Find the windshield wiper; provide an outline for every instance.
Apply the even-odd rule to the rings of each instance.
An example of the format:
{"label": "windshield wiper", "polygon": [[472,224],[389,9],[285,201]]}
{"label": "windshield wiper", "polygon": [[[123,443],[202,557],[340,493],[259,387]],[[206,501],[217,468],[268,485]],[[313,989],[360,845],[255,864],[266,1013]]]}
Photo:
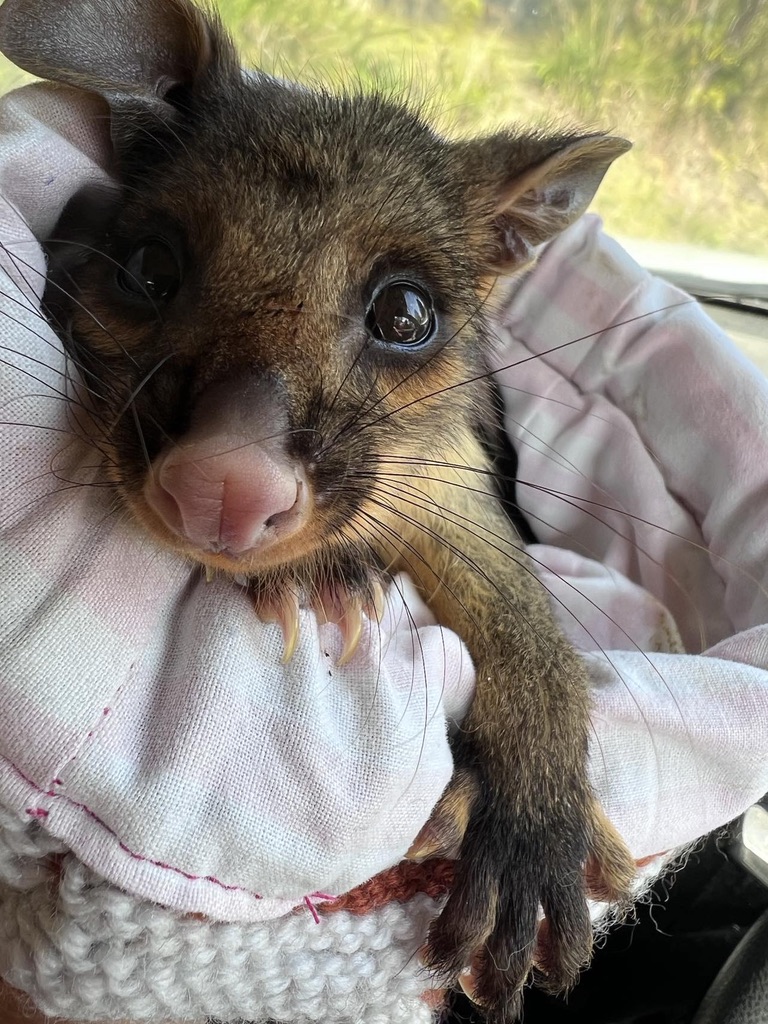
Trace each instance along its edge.
{"label": "windshield wiper", "polygon": [[645,268],[681,288],[701,301],[768,316],[768,259],[687,245],[621,238],[621,242],[630,254]]}

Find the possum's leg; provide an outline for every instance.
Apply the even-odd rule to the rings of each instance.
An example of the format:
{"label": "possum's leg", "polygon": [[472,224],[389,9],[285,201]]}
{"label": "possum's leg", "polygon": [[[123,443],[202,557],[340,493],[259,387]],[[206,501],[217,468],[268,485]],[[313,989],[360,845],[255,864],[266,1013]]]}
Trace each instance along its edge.
{"label": "possum's leg", "polygon": [[[558,991],[573,983],[592,950],[592,932],[587,909],[587,873],[592,894],[612,900],[624,899],[634,870],[629,854],[598,807],[587,778],[589,703],[586,673],[582,662],[555,623],[547,595],[537,581],[495,496],[477,493],[482,475],[438,466],[420,468],[387,524],[404,539],[398,566],[412,574],[439,621],[457,632],[466,642],[477,668],[477,695],[454,743],[455,777],[435,811],[417,854],[429,853],[430,838],[456,832],[461,842],[455,886],[444,910],[429,932],[428,962],[452,980],[467,965],[475,965],[477,996],[494,1022],[514,1019],[519,1008],[520,991],[533,967],[545,987]],[[466,462],[478,467],[487,463],[473,442],[467,445]],[[538,928],[539,906],[543,907],[547,921]]]}

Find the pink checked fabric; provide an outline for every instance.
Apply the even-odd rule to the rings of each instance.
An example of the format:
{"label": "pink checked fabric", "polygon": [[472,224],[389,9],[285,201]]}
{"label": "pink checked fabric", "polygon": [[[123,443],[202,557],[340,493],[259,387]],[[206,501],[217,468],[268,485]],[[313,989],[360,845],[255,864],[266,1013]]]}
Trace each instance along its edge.
{"label": "pink checked fabric", "polygon": [[[621,247],[603,234],[598,220],[588,216],[548,247],[536,269],[509,299],[501,314],[494,364],[506,399],[506,427],[519,454],[518,497],[543,545],[530,549],[560,606],[568,633],[589,655],[595,701],[592,775],[607,809],[639,858],[655,849],[671,849],[733,817],[768,789],[768,382],[687,295],[642,271]],[[670,614],[687,656],[667,652],[675,646]]]}
{"label": "pink checked fabric", "polygon": [[[451,775],[448,729],[466,710],[475,680],[461,640],[435,625],[403,579],[392,590],[382,628],[371,626],[351,664],[339,669],[340,635],[304,614],[297,656],[282,668],[278,628],[258,622],[242,587],[219,578],[208,585],[198,569],[153,544],[121,514],[101,480],[97,454],[73,434],[65,362],[58,341],[38,315],[46,265],[37,239],[50,233],[67,198],[83,183],[103,178],[108,161],[101,106],[71,90],[37,85],[10,95],[0,105],[0,346],[0,804],[21,818],[33,817],[93,869],[123,889],[166,906],[226,921],[256,922],[354,887],[402,857]],[[768,549],[768,387],[693,303],[645,274],[587,218],[554,243],[499,310],[496,360],[507,403],[507,427],[520,454],[520,500],[543,542],[530,551],[558,603],[564,624],[587,653],[595,694],[592,772],[607,810],[639,859],[682,845],[735,816],[768,789],[768,604],[764,588]],[[420,628],[414,634],[404,600]]]}

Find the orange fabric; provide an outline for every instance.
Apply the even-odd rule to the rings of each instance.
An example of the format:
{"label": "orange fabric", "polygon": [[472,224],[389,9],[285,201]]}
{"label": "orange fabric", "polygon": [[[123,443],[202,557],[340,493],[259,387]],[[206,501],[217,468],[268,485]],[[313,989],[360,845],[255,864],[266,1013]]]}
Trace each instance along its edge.
{"label": "orange fabric", "polygon": [[448,893],[453,882],[454,862],[444,859],[432,859],[420,863],[405,861],[381,873],[332,902],[318,904],[318,909],[323,913],[345,910],[362,915],[393,901],[406,902],[419,893],[425,893],[433,898],[438,898]]}
{"label": "orange fabric", "polygon": [[652,855],[645,857],[635,861],[637,868],[640,869],[650,864],[658,858],[665,855],[666,851],[662,851],[662,852]]}

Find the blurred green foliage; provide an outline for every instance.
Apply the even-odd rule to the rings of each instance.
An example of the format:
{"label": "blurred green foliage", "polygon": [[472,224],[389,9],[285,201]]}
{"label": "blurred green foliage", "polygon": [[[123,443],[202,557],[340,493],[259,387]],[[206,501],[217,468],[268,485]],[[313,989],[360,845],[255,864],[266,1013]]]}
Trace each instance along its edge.
{"label": "blurred green foliage", "polygon": [[[512,122],[568,121],[608,128],[635,140],[635,149],[612,168],[599,193],[597,206],[613,232],[768,255],[768,0],[326,0],[219,0],[217,5],[248,61],[283,77],[383,88],[422,103],[443,130],[453,134],[486,132]],[[0,85],[8,85],[8,65],[0,68]]]}
{"label": "blurred green foliage", "polygon": [[622,3],[599,0],[550,0],[539,20],[518,14],[517,25],[532,44],[537,77],[544,89],[577,118],[596,118],[636,138],[635,158],[620,162],[607,180],[599,201],[618,231],[768,255],[768,4],[763,0],[628,0]]}
{"label": "blurred green foliage", "polygon": [[[309,82],[320,80],[342,86],[358,83],[365,88],[387,89],[425,105],[442,126],[455,131],[485,129],[492,125],[532,116],[533,108],[526,82],[530,65],[515,47],[506,46],[497,31],[472,32],[482,6],[481,0],[453,0],[451,17],[426,18],[404,13],[394,4],[372,0],[330,0],[320,6],[305,0],[222,0],[218,5],[226,24],[232,29],[250,62],[270,72]],[[498,90],[498,75],[506,85]]]}
{"label": "blurred green foliage", "polygon": [[614,89],[623,84],[675,121],[707,119],[716,127],[723,116],[732,124],[739,119],[768,111],[768,76],[766,70],[768,39],[768,5],[760,0],[637,0],[622,4],[608,3],[597,0],[551,0],[547,11],[545,36],[553,45],[536,60],[541,79],[582,106],[592,102],[596,88]]}
{"label": "blurred green foliage", "polygon": [[221,0],[222,14],[261,67],[303,79],[360,80],[364,85],[399,87],[407,95],[425,100],[442,128],[452,133],[485,132],[516,121],[568,121],[609,128],[634,139],[636,148],[613,167],[599,193],[597,206],[613,232],[768,255],[768,2],[764,0],[333,0],[318,7],[308,0]]}

